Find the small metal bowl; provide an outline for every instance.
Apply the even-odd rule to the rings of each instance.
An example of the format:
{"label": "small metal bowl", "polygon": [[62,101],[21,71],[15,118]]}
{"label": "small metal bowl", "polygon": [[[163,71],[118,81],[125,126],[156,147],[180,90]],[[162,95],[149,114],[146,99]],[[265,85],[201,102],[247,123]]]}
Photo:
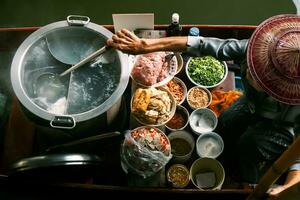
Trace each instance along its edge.
{"label": "small metal bowl", "polygon": [[218,122],[218,119],[214,112],[210,109],[206,108],[201,108],[193,111],[190,116],[189,121],[190,126],[193,132],[198,135],[203,134],[209,133],[213,131],[216,127]]}
{"label": "small metal bowl", "polygon": [[[131,112],[133,116],[136,120],[139,123],[146,126],[153,126],[157,127],[165,125],[174,115],[176,110],[176,104],[174,99],[172,95],[169,90],[163,87],[157,87],[159,88],[155,88],[155,89],[163,91],[167,93],[170,99],[171,103],[171,109],[168,116],[165,120],[158,123],[151,123],[149,119],[148,121],[145,114],[145,112],[133,112],[133,103],[136,93],[135,91],[133,95],[132,95],[130,107],[131,107]],[[152,88],[147,88],[145,89],[149,90]]]}
{"label": "small metal bowl", "polygon": [[[165,87],[170,91],[173,96],[175,100],[177,105],[181,105],[185,100],[187,95],[187,88],[185,84],[180,78],[176,77],[175,77],[167,83],[164,87]],[[182,94],[183,94],[181,98],[179,99],[178,100],[178,95],[175,94],[173,90],[169,87],[169,85],[172,80],[174,83],[179,84],[182,88]]]}
{"label": "small metal bowl", "polygon": [[195,148],[195,140],[192,134],[188,132],[183,130],[178,130],[180,131],[175,131],[170,133],[168,136],[169,139],[171,144],[171,150],[173,157],[172,156],[172,161],[176,163],[185,163],[190,160],[190,159]]}
{"label": "small metal bowl", "polygon": [[203,157],[216,158],[222,153],[224,148],[224,144],[223,140],[220,135],[214,132],[209,132],[211,133],[202,134],[197,138],[196,145],[196,151],[199,156],[199,157]]}
{"label": "small metal bowl", "polygon": [[171,166],[170,167],[167,171],[167,179],[169,183],[171,183],[172,186],[176,188],[183,188],[187,186],[190,180],[190,173],[186,166],[185,166],[181,164],[175,164]]}
{"label": "small metal bowl", "polygon": [[[178,105],[177,104],[175,113],[174,115],[165,125],[168,130],[173,131],[181,130],[185,129],[189,122],[189,113],[187,109],[183,106],[182,105]],[[181,115],[184,121],[183,126],[177,127],[172,126],[171,123],[173,124],[174,123],[179,123],[177,122],[172,122],[173,118],[176,117],[177,114]]]}
{"label": "small metal bowl", "polygon": [[[193,110],[201,108],[205,108],[209,106],[211,104],[212,100],[212,95],[210,91],[206,88],[199,86],[195,86],[191,88],[190,88],[187,94],[187,97],[186,97],[189,107]],[[196,91],[198,92],[195,92]]]}

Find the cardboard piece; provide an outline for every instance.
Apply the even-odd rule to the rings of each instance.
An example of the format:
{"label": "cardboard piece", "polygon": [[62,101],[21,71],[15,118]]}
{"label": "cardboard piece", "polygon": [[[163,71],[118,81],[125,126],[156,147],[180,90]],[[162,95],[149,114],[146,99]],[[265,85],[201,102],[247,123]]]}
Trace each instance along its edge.
{"label": "cardboard piece", "polygon": [[134,13],[132,14],[112,14],[114,28],[116,32],[122,29],[123,28],[125,28],[131,31],[133,31],[137,29],[148,29],[153,30],[154,28],[154,14],[152,13]]}

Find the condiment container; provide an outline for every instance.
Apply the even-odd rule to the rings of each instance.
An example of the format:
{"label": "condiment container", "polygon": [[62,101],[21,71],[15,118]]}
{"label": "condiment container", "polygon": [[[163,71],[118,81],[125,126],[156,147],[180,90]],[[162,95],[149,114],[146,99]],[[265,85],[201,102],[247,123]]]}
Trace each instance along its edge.
{"label": "condiment container", "polygon": [[189,31],[188,35],[191,36],[200,36],[200,32],[199,28],[195,27],[193,27],[189,29]]}
{"label": "condiment container", "polygon": [[201,57],[190,57],[186,64],[186,69],[185,67],[186,74],[189,79],[194,85],[201,86],[207,88],[214,88],[218,86],[222,83],[224,82],[227,77],[228,73],[228,67],[226,62],[224,61],[220,61],[217,59],[211,56],[205,56]]}
{"label": "condiment container", "polygon": [[184,165],[180,164],[175,164],[171,166],[170,167],[167,171],[167,178],[168,182],[172,184],[173,187],[178,188],[183,188],[187,186],[189,182],[190,179],[189,174],[189,170]]}
{"label": "condiment container", "polygon": [[171,131],[182,130],[188,125],[189,119],[189,113],[187,109],[183,106],[182,105],[178,105],[177,104],[176,109],[174,116],[166,123],[165,127]]}
{"label": "condiment container", "polygon": [[225,178],[225,171],[221,163],[215,159],[211,158],[200,158],[196,160],[195,160],[191,166],[190,171],[190,177],[194,185],[201,190],[209,189],[210,190],[220,190],[224,182]]}
{"label": "condiment container", "polygon": [[182,27],[179,22],[179,14],[177,13],[173,13],[172,16],[172,20],[171,24],[167,27],[167,36],[180,36],[182,31]]}
{"label": "condiment container", "polygon": [[224,144],[223,140],[222,140],[221,136],[214,132],[212,132],[208,133],[199,135],[196,142],[196,151],[200,158],[201,157],[205,157],[216,158],[223,152]]}
{"label": "condiment container", "polygon": [[173,156],[172,159],[172,161],[179,163],[183,163],[187,162],[190,158],[195,147],[195,141],[193,137],[189,132],[180,130],[182,131],[177,131],[171,132],[168,136],[171,146],[171,152]]}
{"label": "condiment container", "polygon": [[211,104],[212,98],[211,92],[207,89],[203,87],[199,86],[195,86],[191,88],[190,88],[187,94],[187,101],[190,108],[194,110],[200,108],[205,108],[209,106]]}
{"label": "condiment container", "polygon": [[181,105],[184,101],[187,95],[187,88],[185,84],[180,78],[176,77],[175,77],[164,86],[170,91],[170,92],[174,98],[176,102],[177,105]]}
{"label": "condiment container", "polygon": [[198,135],[203,134],[209,133],[213,131],[216,127],[218,122],[218,119],[216,115],[211,109],[205,108],[199,108],[201,109],[197,109],[192,112],[189,118],[189,123],[191,128],[194,133]]}

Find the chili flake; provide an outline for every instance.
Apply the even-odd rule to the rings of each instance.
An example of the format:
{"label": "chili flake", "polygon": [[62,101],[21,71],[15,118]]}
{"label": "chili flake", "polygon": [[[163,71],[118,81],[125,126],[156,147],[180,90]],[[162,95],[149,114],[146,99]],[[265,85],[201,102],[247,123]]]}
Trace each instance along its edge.
{"label": "chili flake", "polygon": [[187,119],[185,119],[183,115],[181,114],[183,113],[180,113],[176,112],[172,118],[170,118],[172,119],[168,121],[166,125],[170,128],[173,129],[179,129],[183,127],[186,123]]}
{"label": "chili flake", "polygon": [[173,187],[179,188],[183,188],[187,186],[189,182],[189,171],[184,165],[180,164],[175,164],[170,167],[167,173],[167,177],[169,182],[172,183]]}

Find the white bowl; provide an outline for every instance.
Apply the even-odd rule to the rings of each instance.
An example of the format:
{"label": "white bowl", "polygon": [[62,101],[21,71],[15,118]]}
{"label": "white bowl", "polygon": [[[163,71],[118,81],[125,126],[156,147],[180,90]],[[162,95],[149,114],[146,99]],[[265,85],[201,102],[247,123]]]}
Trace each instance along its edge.
{"label": "white bowl", "polygon": [[190,116],[189,121],[190,126],[193,132],[198,135],[203,134],[209,133],[213,131],[216,127],[218,122],[217,116],[215,114],[211,109],[205,108],[201,108],[193,111]]}
{"label": "white bowl", "polygon": [[196,145],[196,151],[199,156],[199,157],[203,157],[216,158],[223,152],[224,147],[224,143],[222,138],[221,137],[221,136],[214,132],[209,132],[211,133],[202,134],[197,138]]}
{"label": "white bowl", "polygon": [[207,88],[213,88],[219,85],[226,79],[228,72],[228,67],[226,62],[224,61],[219,61],[223,64],[224,68],[224,74],[222,79],[217,83],[213,85],[203,85],[194,81],[190,76],[188,72],[189,66],[190,61],[194,58],[192,57],[190,57],[187,62],[186,65],[185,69],[187,77],[188,77],[191,82],[195,85],[201,86]]}

